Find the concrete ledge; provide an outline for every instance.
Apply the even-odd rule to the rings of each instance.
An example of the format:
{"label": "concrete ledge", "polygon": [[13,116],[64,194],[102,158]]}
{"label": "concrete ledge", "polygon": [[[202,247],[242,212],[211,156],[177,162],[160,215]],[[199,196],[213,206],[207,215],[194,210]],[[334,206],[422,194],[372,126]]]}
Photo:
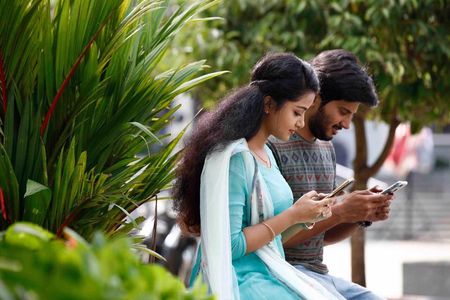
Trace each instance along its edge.
{"label": "concrete ledge", "polygon": [[403,293],[406,295],[421,295],[435,297],[438,299],[450,299],[450,262],[446,261],[437,261],[435,262],[411,262],[403,264]]}

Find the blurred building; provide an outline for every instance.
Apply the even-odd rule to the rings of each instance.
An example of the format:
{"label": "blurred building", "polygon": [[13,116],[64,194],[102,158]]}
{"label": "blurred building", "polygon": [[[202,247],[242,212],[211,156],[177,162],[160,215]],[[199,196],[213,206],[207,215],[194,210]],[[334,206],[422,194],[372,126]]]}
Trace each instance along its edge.
{"label": "blurred building", "polygon": [[[369,239],[410,240],[450,240],[450,133],[434,133],[429,128],[424,130],[420,137],[411,135],[407,136],[404,142],[405,153],[395,158],[397,164],[387,163],[375,177],[380,180],[390,184],[398,180],[406,180],[410,183],[406,188],[396,193],[396,200],[392,203],[390,219],[384,222],[376,223],[367,230]],[[375,161],[381,151],[387,136],[389,128],[387,124],[368,121],[366,125],[366,133],[368,145],[368,159],[369,165]],[[350,167],[355,156],[355,145],[354,128],[339,133],[333,140],[335,146],[338,162]],[[398,131],[405,130],[405,127],[400,126]],[[418,146],[419,141],[422,145]]]}

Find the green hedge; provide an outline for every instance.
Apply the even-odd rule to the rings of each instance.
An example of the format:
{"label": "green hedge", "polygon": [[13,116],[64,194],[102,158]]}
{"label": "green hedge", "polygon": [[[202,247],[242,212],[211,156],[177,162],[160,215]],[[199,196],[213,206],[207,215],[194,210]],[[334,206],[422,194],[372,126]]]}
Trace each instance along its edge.
{"label": "green hedge", "polygon": [[74,232],[66,230],[66,240],[56,239],[53,234],[33,224],[23,223],[16,223],[0,236],[0,299],[123,299],[213,299],[212,295],[208,297],[206,287],[198,284],[191,290],[185,289],[183,283],[161,267],[157,265],[145,265],[140,262],[137,254],[132,250],[133,242],[130,238],[107,239],[101,234],[96,234],[91,244],[88,244]]}

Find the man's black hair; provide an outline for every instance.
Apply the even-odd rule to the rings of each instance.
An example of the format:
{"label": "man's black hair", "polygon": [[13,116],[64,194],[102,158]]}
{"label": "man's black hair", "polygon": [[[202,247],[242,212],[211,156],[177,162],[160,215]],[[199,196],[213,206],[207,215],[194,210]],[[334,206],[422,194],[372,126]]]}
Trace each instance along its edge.
{"label": "man's black hair", "polygon": [[372,78],[368,74],[364,67],[362,67],[354,54],[342,49],[335,49],[322,52],[315,57],[311,63],[318,76],[320,84],[320,94],[322,106],[331,101],[336,100],[343,100],[353,102],[359,102],[372,107],[377,105],[379,101]]}

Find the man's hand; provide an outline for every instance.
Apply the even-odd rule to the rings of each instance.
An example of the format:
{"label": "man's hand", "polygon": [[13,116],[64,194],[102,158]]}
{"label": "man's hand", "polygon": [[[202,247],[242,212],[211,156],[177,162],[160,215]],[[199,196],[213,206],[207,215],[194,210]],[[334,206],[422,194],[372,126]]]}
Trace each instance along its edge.
{"label": "man's hand", "polygon": [[343,201],[334,205],[332,208],[332,213],[339,218],[341,223],[353,223],[361,221],[378,221],[387,219],[389,215],[389,207],[390,203],[393,198],[393,195],[388,195],[378,194],[381,190],[377,187],[375,187],[370,190],[365,190],[355,191],[345,196]]}
{"label": "man's hand", "polygon": [[[392,197],[392,199],[387,202],[386,205],[380,207],[379,206],[375,212],[374,219],[370,220],[374,222],[376,221],[380,221],[385,220],[389,218],[390,208],[390,204],[394,197]],[[375,186],[371,188],[370,191],[374,193],[380,193],[383,189],[382,190],[379,186]],[[393,196],[395,194],[388,194]]]}

